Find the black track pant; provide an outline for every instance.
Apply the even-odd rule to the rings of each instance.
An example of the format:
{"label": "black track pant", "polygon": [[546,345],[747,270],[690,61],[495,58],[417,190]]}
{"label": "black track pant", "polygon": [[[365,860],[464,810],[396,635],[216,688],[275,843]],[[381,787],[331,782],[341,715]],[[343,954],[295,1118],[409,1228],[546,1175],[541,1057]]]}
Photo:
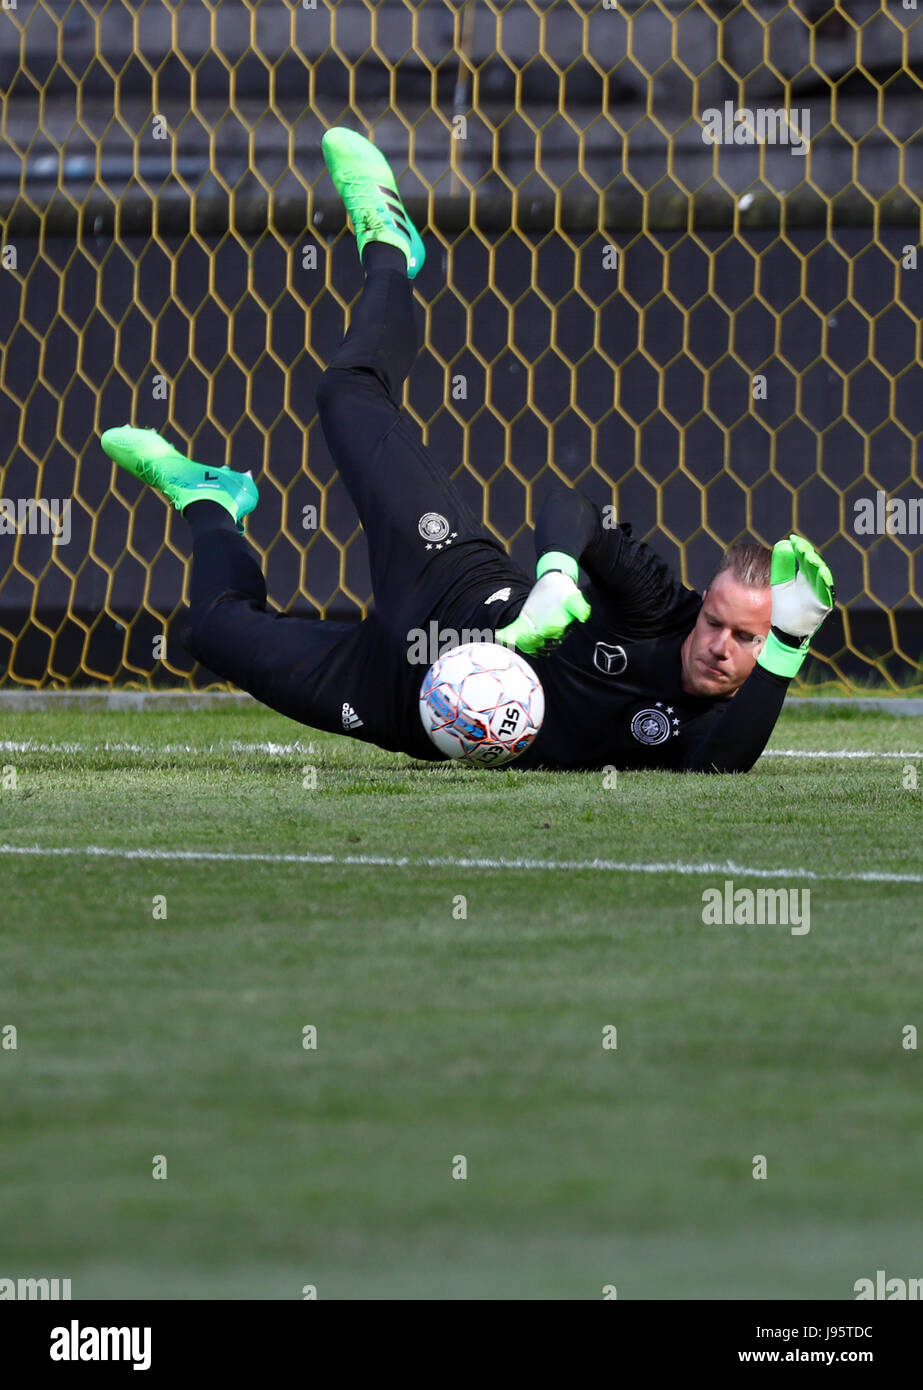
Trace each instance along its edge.
{"label": "black track pant", "polygon": [[332,457],[357,510],[367,537],[374,598],[374,613],[363,623],[334,622],[267,611],[265,581],[255,552],[237,529],[223,527],[196,534],[185,644],[197,660],[275,710],[316,729],[352,733],[362,739],[424,757],[439,757],[420,726],[416,696],[429,662],[420,663],[419,646],[410,635],[421,631],[478,632],[500,628],[520,610],[531,583],[463,501],[444,467],[424,449],[417,428],[401,408],[399,396],[419,347],[411,282],[402,270],[380,269],[369,272],[344,341],[323,374],[316,397],[322,429]]}

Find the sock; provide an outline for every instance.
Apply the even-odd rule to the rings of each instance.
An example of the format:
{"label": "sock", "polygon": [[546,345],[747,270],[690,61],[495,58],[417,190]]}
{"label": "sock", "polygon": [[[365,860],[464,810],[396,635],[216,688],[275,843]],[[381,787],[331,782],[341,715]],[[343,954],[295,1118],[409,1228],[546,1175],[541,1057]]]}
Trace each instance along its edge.
{"label": "sock", "polygon": [[407,258],[401,250],[385,242],[369,241],[364,248],[361,260],[364,269],[367,274],[380,270],[391,270],[400,271],[407,275]]}
{"label": "sock", "polygon": [[214,501],[204,500],[188,504],[184,509],[182,514],[189,524],[195,541],[201,536],[216,530],[228,530],[237,531],[237,525],[230,513]]}

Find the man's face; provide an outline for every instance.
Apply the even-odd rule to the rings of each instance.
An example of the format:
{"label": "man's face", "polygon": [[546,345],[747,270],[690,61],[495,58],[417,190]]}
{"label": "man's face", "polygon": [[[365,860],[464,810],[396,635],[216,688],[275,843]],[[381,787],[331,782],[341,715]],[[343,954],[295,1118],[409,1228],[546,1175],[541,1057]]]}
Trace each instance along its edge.
{"label": "man's face", "polygon": [[681,648],[682,670],[682,688],[689,694],[704,697],[727,696],[735,692],[751,673],[769,630],[771,617],[771,588],[751,588],[742,584],[726,569],[718,575],[703,596],[703,603],[695,625]]}

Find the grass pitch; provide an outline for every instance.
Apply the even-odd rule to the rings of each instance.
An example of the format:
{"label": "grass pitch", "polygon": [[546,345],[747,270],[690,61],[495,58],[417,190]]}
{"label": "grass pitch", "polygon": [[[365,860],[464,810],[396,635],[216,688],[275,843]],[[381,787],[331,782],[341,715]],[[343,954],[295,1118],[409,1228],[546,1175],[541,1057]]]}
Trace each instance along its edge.
{"label": "grass pitch", "polygon": [[[649,774],[539,774],[421,765],[344,738],[320,736],[257,708],[188,713],[23,713],[4,720],[0,801],[0,1037],[18,1044],[0,1048],[1,1277],[71,1277],[74,1298],[298,1298],[312,1284],[321,1298],[568,1298],[639,1298],[852,1298],[859,1277],[918,1277],[923,1215],[919,1167],[919,1052],[902,1044],[921,1015],[921,791],[923,735],[916,720],[840,711],[786,711],[763,761],[745,778]],[[703,925],[701,892],[730,878],[736,887],[811,889],[810,932],[796,937],[786,926]],[[76,851],[57,855],[10,854],[9,847]],[[617,1027],[617,1049],[602,1048],[606,1025]],[[766,1180],[753,1179],[754,1156],[766,1156]],[[605,867],[563,869],[561,862],[599,860]],[[156,1155],[166,1158],[166,1180],[152,1177]],[[317,1029],[316,1049],[302,1046],[307,1025]]]}

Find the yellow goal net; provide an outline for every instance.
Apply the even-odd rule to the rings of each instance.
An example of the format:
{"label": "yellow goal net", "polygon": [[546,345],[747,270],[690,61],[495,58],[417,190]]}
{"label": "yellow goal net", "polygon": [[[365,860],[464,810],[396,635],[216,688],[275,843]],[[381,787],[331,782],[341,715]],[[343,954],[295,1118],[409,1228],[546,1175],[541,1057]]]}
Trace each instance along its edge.
{"label": "yellow goal net", "polygon": [[319,616],[364,616],[371,600],[363,537],[315,422],[314,392],[361,286],[361,269],[319,150],[324,129],[344,123],[371,136],[387,155],[429,252],[415,286],[424,343],[404,396],[426,442],[519,562],[531,565],[531,526],[544,488],[557,477],[580,487],[673,561],[686,583],[701,588],[730,541],[803,532],[825,553],[837,578],[839,610],[826,626],[806,680],[820,689],[921,686],[921,244],[923,16],[909,0],[462,0],[261,0],[2,0],[0,4],[0,681],[11,686],[212,684],[187,658],[177,634],[189,577],[187,528],[156,496],[116,472],[97,444],[102,429],[126,422],[157,428],[194,457],[255,472],[262,497],[247,529],[264,562],[272,603]]}

